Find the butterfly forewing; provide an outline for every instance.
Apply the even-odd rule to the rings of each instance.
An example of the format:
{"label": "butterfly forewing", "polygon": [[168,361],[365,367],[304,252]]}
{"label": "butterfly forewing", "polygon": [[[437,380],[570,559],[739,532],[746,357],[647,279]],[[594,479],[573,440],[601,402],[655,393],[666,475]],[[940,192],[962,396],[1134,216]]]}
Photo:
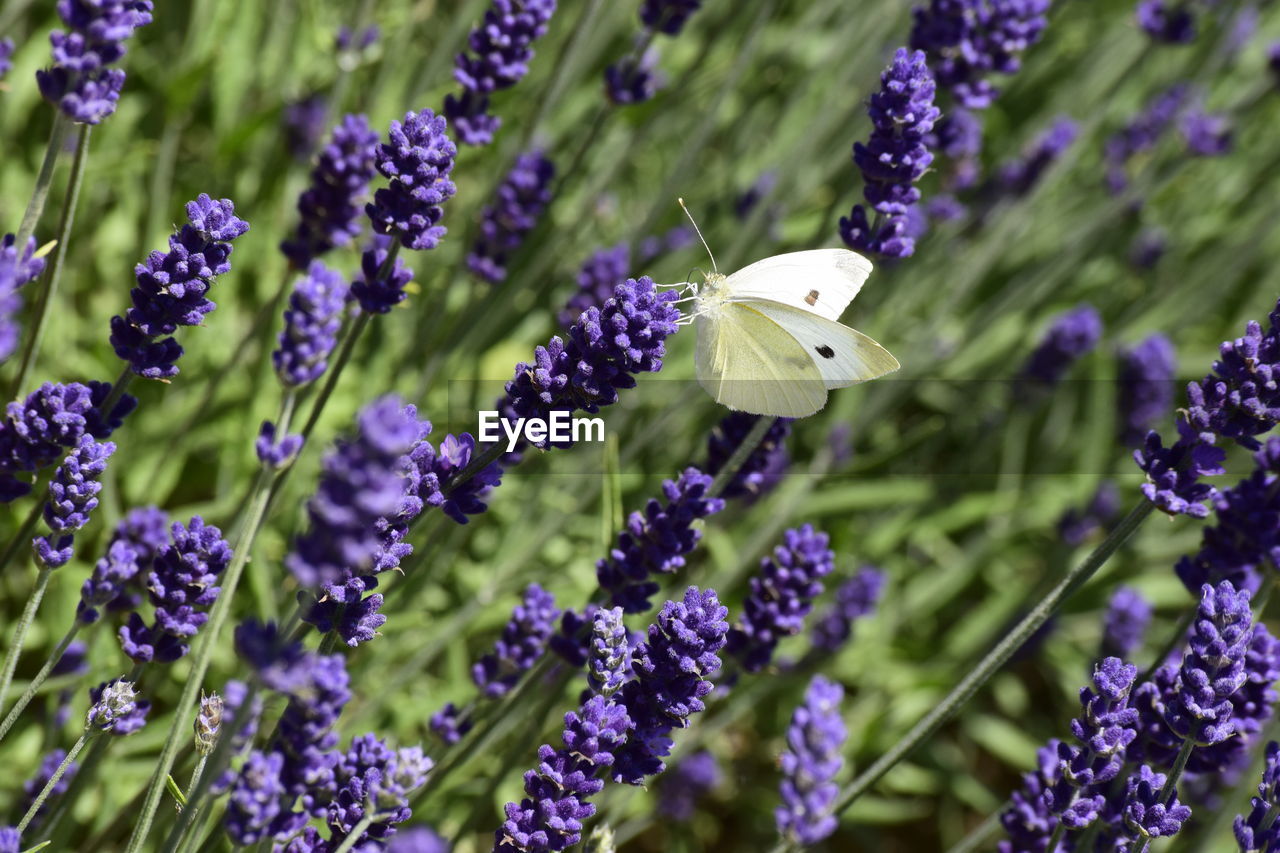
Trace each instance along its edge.
{"label": "butterfly forewing", "polygon": [[870,261],[858,254],[845,249],[820,249],[783,254],[758,261],[729,276],[724,285],[729,303],[746,303],[756,300],[770,300],[835,322],[861,288],[872,270]]}
{"label": "butterfly forewing", "polygon": [[696,374],[703,388],[721,404],[754,414],[789,417],[804,417],[815,413],[825,405],[827,394],[821,373],[796,339],[764,315],[746,306],[726,305],[716,318],[700,317],[697,323]]}

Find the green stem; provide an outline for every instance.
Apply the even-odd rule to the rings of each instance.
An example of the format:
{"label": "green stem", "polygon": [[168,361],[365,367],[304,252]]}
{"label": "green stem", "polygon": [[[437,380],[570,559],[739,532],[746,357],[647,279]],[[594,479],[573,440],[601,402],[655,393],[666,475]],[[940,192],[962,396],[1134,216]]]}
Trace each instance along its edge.
{"label": "green stem", "polygon": [[236,545],[234,557],[222,580],[222,589],[212,609],[199,646],[193,657],[191,666],[175,711],[175,718],[163,747],[145,797],[141,814],[126,849],[126,853],[139,853],[150,830],[164,790],[165,779],[171,771],[183,738],[187,735],[188,713],[195,709],[201,687],[222,629],[228,618],[235,592],[248,561],[254,542],[264,520],[274,478],[271,472],[263,471],[259,476],[255,492],[250,501],[246,524]]}
{"label": "green stem", "polygon": [[1153,510],[1153,504],[1143,499],[1080,565],[1070,571],[1055,588],[1026,615],[946,697],[875,763],[845,787],[836,803],[835,814],[841,814],[882,777],[950,720],[964,705],[1052,615],[1067,598],[1092,577],[1141,525]]}
{"label": "green stem", "polygon": [[60,155],[63,141],[69,122],[68,118],[59,110],[55,109],[54,118],[49,138],[33,191],[16,236],[15,246],[20,256],[33,233],[45,206],[57,160]]}
{"label": "green stem", "polygon": [[78,633],[83,624],[77,618],[41,669],[32,680],[3,721],[0,725],[0,741],[2,741],[31,700],[36,694]]}
{"label": "green stem", "polygon": [[[47,282],[38,295],[34,324],[30,330],[10,396],[15,398],[26,385],[39,354],[39,348],[47,323],[50,305],[53,300],[60,281],[74,220],[74,214],[88,161],[88,146],[92,125],[80,125],[75,155],[66,198],[63,205],[56,246],[46,274]],[[19,242],[18,250],[21,254],[23,244]]]}
{"label": "green stem", "polygon": [[351,831],[333,853],[348,853],[372,824],[376,815],[371,803],[366,803],[362,819],[353,827]]}
{"label": "green stem", "polygon": [[2,571],[25,544],[29,546],[31,535],[42,514],[44,502],[39,500],[33,507],[14,537],[9,543],[0,558],[0,571]]}
{"label": "green stem", "polygon": [[716,497],[721,494],[741,468],[760,445],[775,421],[772,417],[760,416],[730,457],[724,466],[715,476],[706,493],[708,497]]}
{"label": "green stem", "polygon": [[34,801],[17,826],[18,833],[22,833],[40,810],[58,782],[83,748],[91,734],[87,732],[81,735]]}
{"label": "green stem", "polygon": [[3,707],[24,642],[26,634],[47,588],[52,572],[48,566],[41,565],[32,593],[28,599],[14,633],[13,639],[4,661],[3,672],[0,676],[0,707]]}
{"label": "green stem", "polygon": [[135,375],[130,366],[125,366],[113,384],[107,396],[97,410],[105,420],[123,396],[125,392],[132,382]]}

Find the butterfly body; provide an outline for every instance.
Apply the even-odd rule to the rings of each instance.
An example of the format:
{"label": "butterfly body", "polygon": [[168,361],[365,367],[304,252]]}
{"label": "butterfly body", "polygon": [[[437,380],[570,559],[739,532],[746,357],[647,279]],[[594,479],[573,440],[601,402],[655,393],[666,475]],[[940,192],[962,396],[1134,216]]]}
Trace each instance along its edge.
{"label": "butterfly body", "polygon": [[791,253],[767,258],[728,276],[713,272],[697,290],[693,314],[697,328],[696,374],[702,387],[723,405],[755,414],[796,418],[814,414],[825,405],[829,390],[868,381],[898,369],[898,362],[874,340],[838,322],[839,317],[871,272],[871,264],[860,255],[840,248]]}

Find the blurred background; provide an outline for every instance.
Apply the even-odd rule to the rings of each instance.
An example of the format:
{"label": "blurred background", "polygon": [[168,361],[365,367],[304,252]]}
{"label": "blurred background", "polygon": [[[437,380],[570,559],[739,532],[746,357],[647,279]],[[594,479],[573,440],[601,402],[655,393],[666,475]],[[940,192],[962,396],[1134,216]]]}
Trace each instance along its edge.
{"label": "blurred background", "polygon": [[[750,573],[787,527],[808,522],[830,533],[838,562],[828,590],[870,563],[888,577],[879,608],[823,671],[847,685],[848,763],[864,768],[940,698],[1058,576],[1084,556],[1115,516],[1065,538],[1058,522],[1110,481],[1127,508],[1143,482],[1122,429],[1118,352],[1157,332],[1171,340],[1181,381],[1208,373],[1218,345],[1269,313],[1279,295],[1280,75],[1268,68],[1268,45],[1280,36],[1275,4],[1221,1],[1203,11],[1201,34],[1192,45],[1155,46],[1136,25],[1131,2],[1062,0],[993,105],[981,112],[983,144],[970,188],[956,189],[955,162],[941,160],[921,184],[925,200],[958,195],[968,211],[923,223],[914,256],[880,264],[843,320],[881,341],[904,365],[893,378],[834,393],[825,411],[792,425],[789,466],[774,488],[709,520],[703,545],[664,594],[690,583],[714,586],[736,614]],[[360,343],[254,552],[234,613],[280,619],[295,590],[280,562],[301,523],[323,450],[373,396],[395,390],[444,431],[475,430],[474,415],[539,343],[561,330],[583,264],[602,248],[626,246],[629,273],[677,283],[710,265],[675,201],[685,198],[725,272],[780,251],[840,245],[837,222],[862,195],[850,147],[871,132],[865,106],[886,63],[911,34],[910,8],[895,0],[707,0],[678,37],[655,40],[665,85],[647,104],[609,106],[601,71],[634,48],[638,3],[563,0],[523,82],[492,99],[503,124],[492,146],[460,149],[441,247],[411,256],[416,292]],[[173,383],[135,382],[141,402],[108,472],[97,524],[85,534],[81,560],[52,585],[22,664],[33,668],[59,639],[85,571],[124,512],[144,503],[229,526],[255,478],[254,436],[279,403],[270,357],[290,270],[277,246],[296,224],[295,202],[329,126],[346,112],[366,112],[378,133],[409,109],[441,109],[457,52],[489,1],[194,0],[160,6],[123,61],[129,76],[116,115],[96,130],[57,307],[34,375],[39,382],[115,378],[120,366],[107,342],[109,318],[126,307],[134,265],[164,242],[198,192],[229,198],[250,225],[213,297],[219,308],[182,339],[188,352]],[[693,383],[693,333],[672,338],[665,367],[604,414],[608,442],[527,458],[469,526],[438,520],[415,533],[420,552],[386,585],[388,621],[380,638],[351,653],[354,695],[340,728],[430,746],[429,715],[473,695],[469,665],[491,645],[527,582],[541,582],[567,607],[595,588],[594,566],[624,519],[687,465],[704,461],[708,432],[726,414]],[[1104,607],[1118,585],[1134,587],[1157,608],[1144,666],[1190,601],[1171,565],[1198,545],[1199,522],[1156,517],[947,728],[855,804],[826,849],[892,851],[948,850],[1000,809],[1046,739],[1064,735],[1099,649]],[[651,791],[609,786],[598,802],[628,851],[759,850],[771,844],[783,734],[807,677],[787,669],[808,639],[784,642],[780,664],[678,734],[677,757],[709,749],[722,772],[683,820],[661,812],[665,776]],[[539,700],[415,814],[467,850],[488,848],[503,802],[519,795],[522,773],[574,700],[572,691]],[[53,3],[6,0],[0,30],[18,45],[0,96],[0,219],[10,231],[22,216],[53,120],[32,79],[48,61]],[[464,263],[481,211],[518,154],[536,146],[558,163],[554,201],[495,286],[473,278]],[[145,784],[185,671],[180,664],[155,681],[158,720],[113,750],[112,783],[79,799],[81,836],[111,850],[123,837],[112,825]],[[1231,127],[1228,151],[1197,156],[1175,127],[1124,163],[1127,187],[1109,190],[1107,144],[1155,97],[1177,84]],[[1056,317],[1087,302],[1101,316],[1101,337],[1053,383],[1027,380],[1023,367]],[[1062,117],[1077,130],[1026,187],[1002,179]],[[14,735],[8,751],[24,776],[60,734],[33,725]],[[4,624],[16,618],[31,582],[24,570],[0,578]],[[1230,850],[1230,826],[1212,815],[1195,824],[1196,849]],[[64,157],[37,240],[51,239],[70,157]],[[125,665],[105,630],[90,645],[96,669]],[[214,659],[214,685],[237,672],[229,643]],[[339,49],[336,34],[377,25],[378,37]],[[360,265],[354,245],[327,259],[350,276]],[[14,775],[0,790],[0,814],[20,798]],[[26,507],[0,510],[0,528],[16,531]],[[1223,802],[1244,809],[1251,775]],[[1243,472],[1249,457],[1236,450],[1228,469]],[[1152,426],[1171,429],[1172,407]]]}

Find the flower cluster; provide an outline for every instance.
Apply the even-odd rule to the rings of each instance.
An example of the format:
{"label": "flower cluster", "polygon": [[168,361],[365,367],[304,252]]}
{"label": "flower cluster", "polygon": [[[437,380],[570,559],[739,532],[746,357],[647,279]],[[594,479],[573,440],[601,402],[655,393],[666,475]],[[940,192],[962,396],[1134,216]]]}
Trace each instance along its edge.
{"label": "flower cluster", "polygon": [[98,443],[90,435],[82,435],[79,443],[56,470],[49,484],[49,497],[43,508],[43,516],[52,536],[38,536],[33,543],[37,560],[46,567],[57,568],[68,563],[73,555],[73,533],[88,524],[90,514],[98,505],[97,496],[102,487],[100,479],[106,468],[107,461],[117,447],[113,442]]}
{"label": "flower cluster", "polygon": [[710,751],[702,750],[685,757],[668,769],[662,778],[657,807],[658,812],[665,817],[684,822],[693,818],[698,800],[719,785],[722,774],[714,755]]}
{"label": "flower cluster", "polygon": [[1249,853],[1274,849],[1280,842],[1280,829],[1275,820],[1280,811],[1280,745],[1273,741],[1266,745],[1266,760],[1256,797],[1250,798],[1251,809],[1248,816],[1237,815],[1234,822],[1234,831],[1241,853]]}
{"label": "flower cluster", "polygon": [[1179,83],[1151,99],[1126,125],[1108,139],[1104,148],[1104,158],[1107,164],[1106,183],[1111,193],[1118,194],[1128,186],[1127,164],[1133,157],[1154,147],[1166,131],[1172,126],[1190,98],[1191,90],[1186,84]]}
{"label": "flower cluster", "polygon": [[686,727],[692,714],[704,710],[703,698],[714,688],[709,678],[721,667],[719,653],[726,643],[729,626],[725,619],[727,608],[722,606],[714,590],[689,587],[681,601],[669,601],[664,604],[655,623],[649,626],[647,638],[632,651],[634,678],[625,684],[616,696],[635,725],[635,732],[615,756],[612,772],[615,781],[636,785],[642,784],[645,777],[660,773],[665,767],[662,758],[670,754],[672,729]]}
{"label": "flower cluster", "polygon": [[1051,385],[1060,382],[1072,365],[1096,346],[1102,334],[1102,320],[1096,309],[1087,304],[1082,304],[1076,308],[1055,317],[1041,342],[1032,353],[1022,371],[1022,375],[1040,383]]}
{"label": "flower cluster", "polygon": [[169,238],[169,252],[152,251],[143,264],[134,267],[137,286],[131,290],[132,307],[123,315],[112,317],[110,341],[118,357],[129,363],[134,373],[145,378],[167,380],[179,372],[175,362],[183,355],[183,349],[171,335],[181,326],[203,326],[203,317],[217,307],[206,295],[217,277],[229,271],[232,242],[248,230],[248,224],[235,216],[233,203],[226,198],[216,202],[205,193],[185,206],[189,222]]}
{"label": "flower cluster", "polygon": [[606,94],[611,102],[618,105],[641,103],[650,100],[663,83],[663,78],[655,69],[657,58],[657,52],[648,46],[654,34],[664,34],[672,37],[679,35],[692,15],[701,8],[701,0],[643,0],[640,11],[640,20],[647,33],[638,39],[637,49],[606,68],[604,73]]}
{"label": "flower cluster", "polygon": [[[55,749],[44,756],[34,776],[23,783],[23,796],[19,804],[18,813],[25,814],[34,804],[37,797],[50,781],[67,756],[67,752],[62,749]],[[52,788],[46,802],[33,816],[32,822],[28,826],[29,830],[38,828],[40,821],[48,811],[48,805],[51,800],[65,793],[79,768],[77,763],[73,762],[68,765]]]}
{"label": "flower cluster", "polygon": [[530,669],[543,654],[560,613],[553,596],[535,583],[526,588],[521,604],[514,609],[497,642],[493,653],[487,654],[472,668],[472,679],[487,698],[496,698],[505,695],[526,671]]}
{"label": "flower cluster", "polygon": [[131,611],[141,603],[141,582],[149,575],[152,564],[160,552],[170,547],[169,517],[155,506],[133,509],[117,526],[103,556],[81,588],[81,597],[76,616],[84,624],[92,624],[101,617],[100,607],[115,611]]}
{"label": "flower cluster", "polygon": [[12,69],[12,57],[14,49],[14,42],[9,38],[2,38],[0,41],[0,80]]}
{"label": "flower cluster", "polygon": [[852,577],[842,583],[836,590],[835,601],[828,610],[815,620],[812,631],[812,640],[814,647],[828,653],[835,653],[846,643],[851,635],[854,622],[873,613],[880,599],[886,580],[885,574],[873,566],[864,566]]}
{"label": "flower cluster", "polygon": [[345,839],[365,817],[368,809],[374,809],[374,819],[356,843],[383,841],[395,833],[394,826],[407,820],[411,815],[408,800],[409,794],[424,784],[433,763],[417,746],[393,750],[371,733],[353,739],[349,749],[339,757],[334,770],[335,793],[326,810],[325,818],[334,839]]}
{"label": "flower cluster", "polygon": [[1173,382],[1177,367],[1175,350],[1171,341],[1164,334],[1154,333],[1131,348],[1120,351],[1118,403],[1122,418],[1122,438],[1126,443],[1133,444],[1140,442],[1151,428],[1172,410]]}
{"label": "flower cluster", "polygon": [[1072,144],[1079,134],[1079,125],[1068,117],[1058,117],[1051,126],[1032,142],[1031,146],[1018,158],[1001,166],[998,178],[1000,187],[1005,193],[1017,197],[1025,196],[1035,187],[1045,172]]}
{"label": "flower cluster", "polygon": [[563,326],[571,326],[587,308],[602,306],[613,294],[615,287],[627,280],[631,266],[631,255],[629,243],[624,242],[597,250],[584,261],[577,275],[577,288],[558,317]]}
{"label": "flower cluster", "polygon": [[925,173],[934,158],[925,142],[941,112],[934,105],[935,80],[922,52],[899,48],[888,68],[881,74],[881,89],[871,97],[868,113],[875,127],[867,143],[855,143],[852,156],[864,179],[863,196],[875,213],[872,221],[861,204],[854,206],[849,216],[841,218],[839,225],[842,239],[852,249],[891,258],[907,257],[914,252],[914,240],[905,234],[908,209],[920,200],[920,191],[914,185]]}
{"label": "flower cluster", "polygon": [[89,690],[91,704],[86,716],[86,733],[104,733],[123,736],[137,732],[145,723],[151,702],[139,698],[134,684],[121,677],[101,684]]}
{"label": "flower cluster", "polygon": [[389,184],[376,190],[373,200],[365,206],[375,233],[396,237],[407,250],[429,250],[434,248],[447,231],[439,223],[443,215],[442,205],[456,193],[456,187],[450,178],[457,148],[447,134],[445,120],[429,110],[407,112],[402,121],[392,120],[387,140],[377,144],[374,150],[374,163],[379,173],[388,180]]}
{"label": "flower cluster", "polygon": [[284,315],[284,328],[279,334],[277,347],[271,354],[278,378],[287,387],[299,387],[314,381],[324,373],[329,356],[336,344],[348,288],[342,275],[317,260],[311,262],[305,275],[296,282]]}
{"label": "flower cluster", "polygon": [[1102,654],[1109,657],[1127,658],[1140,649],[1153,614],[1153,607],[1140,593],[1129,587],[1121,586],[1111,595],[1104,618],[1103,638],[1101,642]]}
{"label": "flower cluster", "polygon": [[762,558],[759,573],[750,579],[750,591],[744,603],[741,619],[729,632],[726,651],[748,672],[759,672],[771,663],[776,647],[782,638],[800,633],[814,601],[823,590],[822,579],[834,569],[834,553],[829,547],[829,536],[807,524],[799,528],[785,530],[783,542],[774,549],[773,557]]}
{"label": "flower cluster", "polygon": [[1210,157],[1223,156],[1231,151],[1234,141],[1234,133],[1230,119],[1226,115],[1209,113],[1197,105],[1187,110],[1180,121],[1180,130],[1190,155],[1201,157]]}
{"label": "flower cluster", "polygon": [[644,277],[619,283],[603,306],[587,308],[570,328],[567,342],[556,336],[544,347],[536,347],[533,363],[518,363],[512,380],[506,384],[506,396],[501,406],[517,417],[550,419],[551,411],[582,411],[592,413],[617,401],[619,390],[635,387],[635,374],[661,370],[665,339],[676,332],[679,312],[672,304],[678,297],[673,289],[659,292],[650,278]]}
{"label": "flower cluster", "polygon": [[993,73],[1008,75],[1017,72],[1021,66],[1021,54],[1039,40],[1047,23],[1049,0],[929,0],[928,5],[914,8],[914,22],[910,40],[911,49],[925,51],[941,87],[951,91],[959,104],[970,109],[983,109],[990,105],[999,93],[988,77]]}
{"label": "flower cluster", "polygon": [[515,86],[528,72],[528,64],[534,56],[533,43],[544,35],[557,5],[556,0],[493,0],[480,25],[471,32],[468,41],[469,52],[456,56],[454,78],[464,88],[461,95],[447,95],[444,104],[444,113],[456,128],[460,141],[468,145],[488,145],[502,121],[488,112],[491,93]]}
{"label": "flower cluster", "polygon": [[16,243],[16,236],[6,233],[0,240],[0,364],[16,350],[19,337],[19,330],[15,318],[21,307],[22,300],[19,291],[25,285],[39,277],[45,266],[44,256],[36,256],[36,242],[33,236],[20,253]]}
{"label": "flower cluster", "polygon": [[319,92],[307,95],[287,104],[283,111],[282,118],[285,146],[294,159],[300,162],[307,162],[314,152],[325,129],[328,118],[328,99]]}
{"label": "flower cluster", "polygon": [[1064,543],[1072,547],[1077,547],[1083,544],[1092,536],[1119,515],[1121,509],[1119,490],[1112,481],[1104,481],[1098,487],[1086,506],[1082,509],[1072,508],[1063,514],[1058,523],[1058,531]]}
{"label": "flower cluster", "polygon": [[359,234],[360,202],[367,192],[374,173],[374,156],[379,138],[364,115],[348,114],[333,128],[329,142],[320,152],[310,175],[310,185],[298,198],[297,207],[300,219],[294,236],[282,242],[280,247],[295,269],[306,269],[316,257],[336,247],[345,246]]}
{"label": "flower cluster", "polygon": [[836,829],[837,819],[831,812],[839,789],[833,780],[843,766],[841,751],[847,735],[840,710],[844,695],[841,685],[816,675],[806,690],[804,702],[795,709],[787,734],[787,751],[782,754],[780,762],[784,776],[781,786],[781,804],[775,811],[776,826],[782,837],[804,846],[815,844],[829,836]]}
{"label": "flower cluster", "polygon": [[[217,527],[205,524],[200,516],[193,516],[187,526],[176,523],[171,527],[172,541],[157,552],[146,577],[146,588],[154,610],[154,621],[149,627],[135,610],[119,632],[120,645],[127,656],[139,663],[152,661],[168,663],[183,657],[189,650],[189,641],[208,620],[208,611],[220,593],[219,578],[231,561],[232,551]],[[127,561],[123,560],[107,570],[126,571]]]}
{"label": "flower cluster", "polygon": [[619,607],[597,609],[593,615],[588,664],[588,680],[592,690],[608,698],[618,691],[627,678],[630,667],[630,644],[627,630],[623,622],[624,611]]}
{"label": "flower cluster", "polygon": [[[791,418],[775,418],[759,444],[750,454],[726,485],[721,494],[728,499],[745,497],[749,500],[755,500],[767,493],[779,483],[790,461],[785,442],[791,431]],[[725,416],[709,434],[707,445],[707,473],[713,477],[724,467],[761,416],[735,411]]]}
{"label": "flower cluster", "polygon": [[54,66],[36,72],[37,82],[42,96],[74,122],[95,125],[114,113],[126,76],[123,70],[112,67],[122,59],[126,52],[125,42],[137,28],[152,23],[152,0],[59,0],[57,10],[67,30],[56,30],[50,34]]}
{"label": "flower cluster", "polygon": [[725,504],[721,499],[706,497],[713,478],[690,466],[675,480],[662,483],[666,504],[651,498],[643,512],[633,512],[628,519],[626,529],[618,534],[617,541],[609,556],[597,563],[597,578],[602,589],[608,592],[610,606],[620,606],[628,614],[649,610],[651,596],[660,588],[653,575],[674,573],[685,564],[684,557],[697,545],[702,532],[694,527],[694,522],[720,511]]}
{"label": "flower cluster", "polygon": [[60,384],[47,382],[23,400],[7,403],[4,419],[0,419],[0,503],[10,502],[29,493],[32,485],[14,475],[37,472],[62,458],[65,450],[78,447],[85,434],[97,439],[107,438],[136,406],[137,399],[124,394],[108,414],[98,410],[110,393],[112,387],[104,382]]}
{"label": "flower cluster", "polygon": [[506,280],[508,262],[512,253],[518,249],[536,226],[539,218],[551,201],[552,193],[551,184],[555,176],[555,165],[543,152],[536,150],[522,153],[497,190],[495,203],[485,207],[481,214],[480,233],[467,258],[468,268],[485,281],[496,284]]}
{"label": "flower cluster", "polygon": [[1137,4],[1135,17],[1139,25],[1153,41],[1166,44],[1187,44],[1193,41],[1197,34],[1197,22],[1192,2],[1170,2],[1170,0],[1142,0]]}

